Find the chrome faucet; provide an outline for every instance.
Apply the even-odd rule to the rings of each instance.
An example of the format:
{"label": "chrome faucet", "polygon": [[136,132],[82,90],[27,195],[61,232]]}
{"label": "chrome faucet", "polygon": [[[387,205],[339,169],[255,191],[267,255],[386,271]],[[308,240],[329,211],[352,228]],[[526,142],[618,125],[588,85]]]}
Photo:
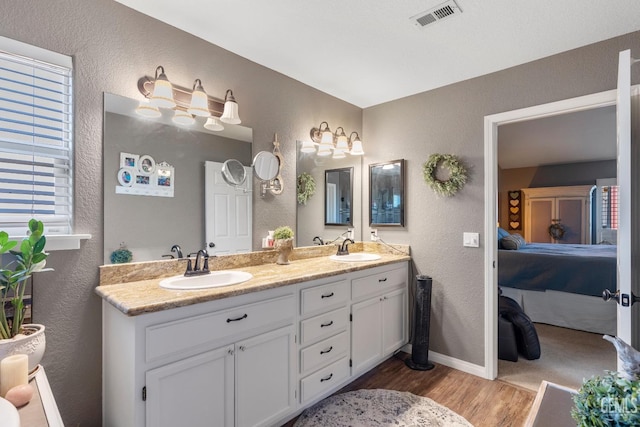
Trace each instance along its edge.
{"label": "chrome faucet", "polygon": [[349,255],[348,246],[349,243],[355,243],[354,240],[347,238],[348,239],[344,239],[341,245],[339,245],[338,250],[336,255],[340,256],[341,255]]}
{"label": "chrome faucet", "polygon": [[178,244],[174,244],[171,248],[171,252],[176,252],[177,256],[177,258],[183,258],[183,254],[181,248]]}
{"label": "chrome faucet", "polygon": [[[187,260],[187,266],[186,270],[184,274],[186,276],[200,275],[209,274],[210,272],[208,265],[209,256],[206,250],[202,249],[196,253],[195,264],[193,268],[190,257]],[[203,262],[202,269],[200,266],[200,260],[202,256]]]}
{"label": "chrome faucet", "polygon": [[323,245],[325,244],[322,238],[318,236],[317,236],[313,238],[313,242],[315,242],[317,241],[318,246],[319,245]]}

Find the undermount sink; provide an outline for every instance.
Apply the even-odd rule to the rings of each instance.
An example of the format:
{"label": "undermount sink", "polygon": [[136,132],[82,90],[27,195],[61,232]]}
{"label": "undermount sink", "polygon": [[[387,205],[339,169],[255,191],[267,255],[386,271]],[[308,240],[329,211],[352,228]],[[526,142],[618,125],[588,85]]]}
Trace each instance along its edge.
{"label": "undermount sink", "polygon": [[377,260],[381,258],[381,256],[376,254],[363,252],[359,252],[355,253],[351,253],[347,255],[333,255],[328,258],[331,260],[345,262],[357,262],[372,261]]}
{"label": "undermount sink", "polygon": [[159,285],[164,288],[181,290],[198,289],[203,289],[227,286],[238,284],[249,280],[253,278],[252,274],[242,271],[236,271],[222,270],[220,271],[213,271],[209,274],[194,276],[176,276],[167,278],[160,281]]}

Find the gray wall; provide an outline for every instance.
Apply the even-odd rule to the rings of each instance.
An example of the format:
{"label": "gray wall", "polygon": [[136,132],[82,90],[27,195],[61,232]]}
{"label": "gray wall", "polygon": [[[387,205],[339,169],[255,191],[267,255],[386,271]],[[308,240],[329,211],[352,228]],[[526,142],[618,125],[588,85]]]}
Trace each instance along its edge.
{"label": "gray wall", "polygon": [[0,3],[0,35],[73,56],[75,73],[75,223],[77,232],[91,233],[94,238],[83,243],[81,251],[53,252],[47,263],[57,271],[44,275],[35,291],[34,320],[47,325],[47,351],[43,361],[66,426],[100,426],[101,412],[101,304],[93,290],[98,282],[98,267],[103,262],[102,141],[103,119],[103,92],[141,99],[136,84],[141,76],[152,75],[157,65],[163,65],[170,80],[177,85],[188,87],[199,77],[210,95],[222,97],[228,87],[234,90],[243,124],[254,129],[253,153],[263,150],[271,150],[274,133],[278,133],[285,164],[283,175],[285,189],[282,195],[262,198],[254,193],[254,236],[266,236],[267,230],[282,224],[296,225],[295,180],[295,141],[308,137],[310,128],[325,120],[358,131],[362,129],[362,110],[298,82],[131,10],[111,0],[54,0],[46,2],[34,0],[5,0]]}
{"label": "gray wall", "polygon": [[[365,164],[401,158],[407,159],[406,227],[402,229],[381,229],[379,233],[385,241],[410,244],[414,263],[419,273],[431,275],[434,280],[430,342],[431,350],[484,366],[484,252],[482,235],[480,248],[462,248],[462,231],[482,232],[484,228],[484,116],[497,113],[612,89],[616,86],[618,52],[631,47],[636,57],[640,54],[640,32],[631,34],[463,82],[365,109],[363,119],[367,148]],[[464,189],[452,198],[438,198],[423,181],[422,165],[432,153],[448,153],[460,156],[469,168],[470,179]],[[640,81],[640,69],[636,66],[632,73],[634,83]],[[365,207],[369,196],[364,191]],[[363,181],[368,185],[366,175]]]}

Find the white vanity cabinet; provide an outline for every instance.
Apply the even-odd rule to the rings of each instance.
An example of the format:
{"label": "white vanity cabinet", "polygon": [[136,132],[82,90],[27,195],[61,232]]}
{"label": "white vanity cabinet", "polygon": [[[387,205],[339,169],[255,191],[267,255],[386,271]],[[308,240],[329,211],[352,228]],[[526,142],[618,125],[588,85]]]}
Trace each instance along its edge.
{"label": "white vanity cabinet", "polygon": [[304,405],[325,392],[334,388],[348,378],[350,373],[349,360],[349,318],[350,286],[349,275],[344,275],[325,284],[326,280],[302,285],[300,291],[300,355],[299,359],[300,385],[300,402]]}
{"label": "white vanity cabinet", "polygon": [[107,302],[103,302],[104,401],[103,426],[143,426],[150,427],[185,425],[193,426],[270,426],[296,409],[295,390],[296,385],[295,340],[296,299],[292,289],[286,287],[142,315],[128,317]]}
{"label": "white vanity cabinet", "polygon": [[220,299],[128,317],[108,299],[103,299],[103,427],[131,426],[136,427],[210,426],[233,427],[281,425],[307,407],[336,391],[401,348],[408,340],[407,298],[408,263],[403,261],[369,268],[355,268],[340,274]]}
{"label": "white vanity cabinet", "polygon": [[352,280],[352,300],[351,345],[352,373],[356,375],[366,371],[407,343],[408,339],[408,318],[407,313],[408,307],[407,284],[408,276],[406,263],[391,267],[380,267],[369,272],[369,274]]}

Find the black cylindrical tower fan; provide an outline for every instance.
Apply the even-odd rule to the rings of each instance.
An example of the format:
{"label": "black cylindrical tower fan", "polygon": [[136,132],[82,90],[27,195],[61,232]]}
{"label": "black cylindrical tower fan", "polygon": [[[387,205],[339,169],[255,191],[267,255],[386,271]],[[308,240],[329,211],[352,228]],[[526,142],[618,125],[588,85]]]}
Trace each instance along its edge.
{"label": "black cylindrical tower fan", "polygon": [[424,275],[416,275],[417,282],[416,287],[414,317],[414,323],[412,343],[412,354],[405,362],[408,367],[415,370],[429,370],[434,368],[434,364],[428,361],[429,343],[429,334],[431,306],[432,278]]}

